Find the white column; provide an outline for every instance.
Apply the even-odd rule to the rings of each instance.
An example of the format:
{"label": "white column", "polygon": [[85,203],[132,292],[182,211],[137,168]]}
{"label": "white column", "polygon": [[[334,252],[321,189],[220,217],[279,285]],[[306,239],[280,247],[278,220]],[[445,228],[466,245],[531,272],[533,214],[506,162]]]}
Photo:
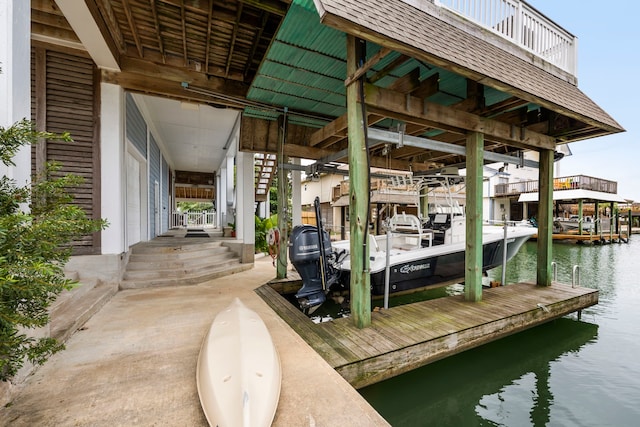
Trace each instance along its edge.
{"label": "white column", "polygon": [[[30,1],[0,0],[0,126],[7,128],[24,118],[30,119],[31,88],[30,83],[30,31],[31,27],[30,16]],[[0,162],[0,176],[6,176],[15,180],[18,186],[24,186],[30,182],[31,166],[31,146],[22,146],[13,159],[16,167],[6,167]]]}
{"label": "white column", "polygon": [[125,218],[126,202],[125,147],[124,124],[124,108],[125,102],[123,89],[117,85],[105,83],[101,83],[101,124],[100,128],[101,176],[101,216],[108,221],[109,225],[102,233],[102,254],[118,254],[126,251],[126,223]]}
{"label": "white column", "polygon": [[216,223],[217,227],[221,228],[225,225],[222,222],[222,211],[224,206],[222,203],[222,199],[221,192],[222,184],[221,173],[219,169],[216,174],[215,182],[216,188],[216,202],[215,206],[216,212]]}
{"label": "white column", "polygon": [[253,153],[238,152],[236,157],[237,175],[237,187],[236,192],[237,196],[236,205],[237,210],[236,217],[236,225],[237,237],[242,240],[244,244],[255,244],[255,222],[254,218],[255,214],[254,209],[255,192],[254,185],[254,170]]}
{"label": "white column", "polygon": [[220,227],[226,227],[228,222],[227,215],[227,169],[226,162],[224,162],[219,172],[220,176],[220,187],[219,191],[220,195],[218,204],[220,213]]}
{"label": "white column", "polygon": [[[301,187],[301,171],[295,170],[291,172],[292,178],[292,227],[302,224]],[[300,158],[293,158],[291,162],[295,165],[300,165]]]}
{"label": "white column", "polygon": [[236,206],[234,182],[234,166],[235,160],[234,156],[231,155],[226,158],[226,204],[225,208],[227,215],[227,223],[234,222],[234,210]]}

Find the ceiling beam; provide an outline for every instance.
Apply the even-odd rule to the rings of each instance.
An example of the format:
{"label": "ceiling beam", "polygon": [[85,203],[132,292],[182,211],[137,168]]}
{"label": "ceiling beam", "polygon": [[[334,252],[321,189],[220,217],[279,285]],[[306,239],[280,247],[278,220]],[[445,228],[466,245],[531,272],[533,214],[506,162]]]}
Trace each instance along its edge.
{"label": "ceiling beam", "polygon": [[79,2],[72,0],[56,0],[56,3],[87,51],[99,68],[114,70],[120,70],[119,63],[120,59],[118,50],[108,32],[102,19],[95,20],[94,13],[99,19],[100,15],[96,8],[92,9],[84,2]]}
{"label": "ceiling beam", "polygon": [[162,56],[162,62],[166,64],[166,57],[164,49],[163,41],[162,40],[159,22],[156,4],[155,0],[149,0],[152,14],[153,16],[154,24],[158,46],[160,52]]}
{"label": "ceiling beam", "polygon": [[447,130],[456,127],[460,133],[473,132],[482,132],[488,139],[523,148],[537,150],[542,149],[555,149],[555,138],[520,128],[495,120],[486,118],[470,113],[427,101],[422,99],[375,86],[369,83],[365,87],[365,101],[368,106],[392,113],[397,113],[426,120],[431,123],[437,128]]}
{"label": "ceiling beam", "polygon": [[208,76],[204,73],[173,66],[160,64],[135,58],[127,57],[123,57],[121,67],[123,73],[129,73],[147,75],[150,80],[155,79],[161,79],[179,83],[186,82],[191,85],[198,86],[202,88],[231,96],[244,98],[249,88],[249,84],[233,80],[228,80],[220,77]]}
{"label": "ceiling beam", "polygon": [[[401,144],[428,150],[458,155],[466,156],[466,147],[425,138],[417,137],[409,135],[402,135],[398,132],[394,132],[373,128],[368,128],[368,136],[370,140],[380,143],[388,143]],[[484,151],[484,159],[491,162],[500,162],[512,164],[522,164],[529,167],[537,168],[539,163],[529,160],[525,160],[520,157],[495,153],[491,151]]]}

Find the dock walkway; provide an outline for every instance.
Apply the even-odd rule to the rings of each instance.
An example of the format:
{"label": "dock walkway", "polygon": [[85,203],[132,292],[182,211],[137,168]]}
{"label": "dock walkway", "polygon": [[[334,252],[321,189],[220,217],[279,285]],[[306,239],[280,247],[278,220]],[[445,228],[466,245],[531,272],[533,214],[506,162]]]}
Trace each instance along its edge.
{"label": "dock walkway", "polygon": [[483,290],[483,301],[475,303],[465,301],[463,295],[440,298],[372,312],[372,326],[358,330],[348,317],[318,324],[314,323],[267,284],[255,290],[284,320],[340,374],[356,388],[361,388],[449,356],[560,317],[598,303],[598,291],[556,283],[549,287],[540,287],[530,282]]}

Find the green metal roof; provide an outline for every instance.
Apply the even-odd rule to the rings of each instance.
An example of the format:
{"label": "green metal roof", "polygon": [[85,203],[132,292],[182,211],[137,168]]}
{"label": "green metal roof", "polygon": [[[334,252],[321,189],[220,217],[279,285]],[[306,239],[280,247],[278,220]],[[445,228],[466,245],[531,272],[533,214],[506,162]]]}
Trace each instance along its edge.
{"label": "green metal roof", "polygon": [[[346,34],[321,24],[313,0],[294,0],[251,86],[247,96],[250,100],[288,108],[295,111],[332,118],[346,114],[346,93],[344,82],[346,75]],[[429,101],[445,105],[451,105],[466,98],[466,79],[449,71],[410,58],[376,83],[383,87],[388,87],[398,78],[418,68],[421,81],[439,72],[439,92],[429,97]],[[485,86],[485,100],[488,105],[507,99],[510,95]],[[370,76],[383,69],[401,55],[394,51],[385,57],[369,71]],[[247,107],[244,114],[248,116],[275,120],[278,115]],[[326,121],[296,118],[292,118],[292,122],[315,127],[322,126]],[[371,58],[381,47],[377,45],[367,42],[367,56]],[[385,126],[387,121],[379,125]]]}

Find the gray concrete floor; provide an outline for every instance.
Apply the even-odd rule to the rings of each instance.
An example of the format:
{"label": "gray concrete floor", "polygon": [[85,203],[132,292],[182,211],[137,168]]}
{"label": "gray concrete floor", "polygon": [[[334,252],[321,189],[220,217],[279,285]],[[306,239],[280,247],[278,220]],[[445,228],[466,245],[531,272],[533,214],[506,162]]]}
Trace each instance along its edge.
{"label": "gray concrete floor", "polygon": [[237,296],[250,308],[260,314],[269,329],[279,353],[282,366],[282,390],[273,426],[383,426],[388,424],[366,401],[252,291],[276,275],[269,257],[256,260],[255,269],[192,286],[121,291],[79,331],[70,338],[65,350],[55,355],[25,381],[10,404],[0,410],[0,426],[207,426],[199,402],[195,380],[197,359],[201,342],[216,314]]}

